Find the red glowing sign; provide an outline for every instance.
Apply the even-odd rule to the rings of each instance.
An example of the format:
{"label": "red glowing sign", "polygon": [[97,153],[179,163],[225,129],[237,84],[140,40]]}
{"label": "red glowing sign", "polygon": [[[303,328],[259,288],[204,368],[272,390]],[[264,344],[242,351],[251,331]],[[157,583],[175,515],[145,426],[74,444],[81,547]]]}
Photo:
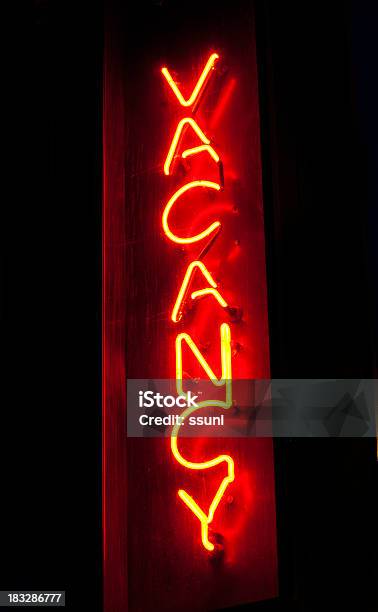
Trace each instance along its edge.
{"label": "red glowing sign", "polygon": [[[220,327],[220,338],[222,371],[221,378],[217,378],[212,369],[190,336],[184,332],[177,335],[175,344],[176,362],[176,388],[178,394],[185,395],[183,383],[182,344],[185,340],[195,357],[215,386],[225,386],[225,401],[209,400],[199,402],[197,406],[188,408],[182,414],[183,420],[196,410],[209,406],[215,406],[228,410],[232,405],[231,333],[228,323],[223,322]],[[233,458],[228,455],[220,455],[205,462],[189,461],[180,454],[177,440],[181,425],[179,424],[173,428],[171,436],[171,449],[174,457],[183,466],[192,470],[206,470],[223,463],[227,463],[227,475],[223,479],[206,513],[192,497],[181,488],[178,492],[179,496],[201,523],[201,535],[202,543],[206,550],[213,551],[215,547],[209,539],[209,526],[212,522],[216,511],[228,486],[235,479]],[[221,185],[202,178],[186,183],[176,191],[165,206],[162,218],[162,227],[167,237],[173,242],[186,245],[201,241],[220,228],[220,221],[216,221],[201,232],[193,236],[187,237],[176,236],[169,228],[168,219],[171,210],[177,200],[187,192],[191,194],[193,189],[204,188],[220,191]],[[183,305],[193,273],[196,269],[200,270],[210,286],[191,293],[191,300],[207,295],[212,295],[221,307],[227,307],[227,303],[217,289],[217,284],[202,261],[194,261],[188,266],[171,315],[172,322],[176,323],[183,318]],[[172,163],[184,130],[190,126],[203,144],[184,151],[181,155],[182,159],[206,151],[217,164],[220,160],[218,153],[210,146],[210,141],[194,119],[186,117],[179,122],[171,142],[164,166],[164,173],[168,176],[171,171]],[[204,88],[210,77],[215,61],[220,57],[214,52],[209,58],[197,83],[190,97],[185,100],[166,67],[161,70],[182,106],[191,108],[196,103],[197,105]]]}
{"label": "red glowing sign", "polygon": [[[239,379],[269,378],[269,335],[267,311],[264,217],[261,168],[257,70],[253,13],[242,2],[210,8],[203,2],[200,21],[184,20],[178,2],[141,10],[141,22],[132,20],[125,3],[119,3],[129,16],[114,12],[105,50],[104,85],[104,362],[104,596],[106,610],[151,611],[159,601],[159,610],[191,612],[228,608],[277,596],[273,447],[269,438],[226,437],[222,423],[241,434],[238,424]],[[134,437],[126,426],[135,406],[128,399],[129,382],[142,379],[147,381],[174,379],[175,395],[201,390],[200,405],[180,408],[186,424],[164,432],[145,428],[143,437]],[[209,414],[222,418],[221,425],[207,436],[203,423]]]}

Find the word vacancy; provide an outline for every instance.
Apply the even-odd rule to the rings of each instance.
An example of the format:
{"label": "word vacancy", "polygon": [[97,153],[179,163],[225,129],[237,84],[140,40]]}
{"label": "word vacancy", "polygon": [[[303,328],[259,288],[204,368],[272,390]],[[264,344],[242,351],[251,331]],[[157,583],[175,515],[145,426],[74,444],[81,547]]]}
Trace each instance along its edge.
{"label": "word vacancy", "polygon": [[[223,190],[223,168],[220,154],[212,145],[206,133],[206,127],[199,124],[195,118],[195,114],[220,60],[218,53],[211,53],[189,97],[185,97],[182,92],[182,86],[176,83],[167,67],[162,68],[161,72],[166,86],[172,93],[184,116],[179,120],[172,139],[169,145],[163,168],[164,175],[171,176],[175,167],[175,160],[183,160],[196,155],[208,155],[219,171],[219,182],[210,181],[202,177],[182,185],[167,201],[162,214],[162,228],[167,239],[177,245],[189,245],[200,243],[201,255],[191,262],[186,270],[171,313],[171,319],[174,324],[185,323],[184,301],[209,296],[213,298],[214,308],[222,308],[225,314],[231,310],[226,301],[217,288],[217,284],[202,260],[212,245],[215,237],[221,228],[221,222],[216,220],[194,235],[188,236],[177,235],[170,222],[172,210],[185,194],[187,198],[208,189],[214,193]],[[235,480],[234,462],[231,456],[222,454],[205,461],[189,461],[180,452],[178,445],[178,437],[180,429],[186,418],[196,411],[211,406],[228,410],[232,405],[232,371],[231,330],[227,322],[222,322],[219,328],[221,367],[221,377],[218,378],[189,333],[178,333],[175,340],[176,388],[178,395],[185,397],[183,381],[183,344],[187,345],[215,387],[224,387],[224,399],[200,401],[194,406],[187,406],[181,415],[182,420],[173,427],[170,440],[172,454],[179,464],[190,470],[207,470],[224,463],[227,469],[227,474],[223,479],[206,513],[184,489],[178,489],[178,495],[200,522],[202,544],[207,551],[214,551],[215,545],[209,539],[209,527],[227,488]],[[182,136],[187,130],[191,130],[192,136],[198,138],[198,145],[181,151]],[[201,273],[209,286],[190,293],[190,285],[194,275]],[[202,242],[207,238],[208,244]]]}

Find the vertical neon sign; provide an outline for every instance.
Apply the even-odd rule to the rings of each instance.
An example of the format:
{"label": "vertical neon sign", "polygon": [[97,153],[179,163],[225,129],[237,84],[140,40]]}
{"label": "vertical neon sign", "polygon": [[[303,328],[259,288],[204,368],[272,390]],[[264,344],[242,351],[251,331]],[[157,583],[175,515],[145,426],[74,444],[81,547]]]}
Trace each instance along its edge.
{"label": "vertical neon sign", "polygon": [[[183,365],[182,344],[185,342],[204,371],[215,386],[225,388],[225,400],[209,400],[198,402],[197,406],[188,408],[181,415],[183,420],[195,411],[211,405],[228,410],[232,405],[232,374],[231,331],[228,323],[224,322],[220,326],[220,342],[221,376],[218,378],[189,334],[184,332],[177,334],[175,344],[176,368],[176,389],[178,394],[185,395],[183,384]],[[228,486],[235,478],[234,462],[231,456],[223,454],[207,461],[188,461],[180,452],[178,446],[178,436],[181,425],[177,424],[173,429],[171,435],[171,450],[176,461],[187,469],[196,470],[206,470],[223,463],[227,464],[227,474],[220,484],[206,513],[184,489],[179,489],[178,494],[180,498],[200,521],[202,544],[206,550],[213,551],[215,546],[209,539],[209,526],[212,522],[216,511]],[[203,130],[192,117],[184,117],[179,122],[172,138],[164,164],[164,175],[169,176],[172,172],[172,167],[175,157],[185,158],[198,154],[207,153],[217,165],[221,162],[220,157]],[[197,234],[185,237],[174,235],[169,224],[169,216],[172,209],[186,193],[192,196],[193,190],[206,189],[218,191],[222,190],[222,180],[218,183],[201,178],[183,185],[171,196],[165,206],[162,217],[162,227],[167,238],[176,244],[187,245],[199,242],[208,237],[212,238],[221,228],[221,222],[217,219]],[[183,318],[183,306],[193,274],[201,272],[209,286],[205,288],[191,293],[191,300],[208,295],[215,298],[214,306],[225,308],[229,305],[217,289],[217,284],[202,261],[196,260],[190,263],[187,269],[172,310],[171,319],[175,324]],[[194,112],[198,106],[216,63],[220,59],[218,53],[212,53],[209,58],[189,98],[185,99],[167,68],[162,68],[161,72],[177,99],[180,105]],[[185,150],[178,156],[178,149],[182,135],[189,127],[198,138],[201,144]]]}

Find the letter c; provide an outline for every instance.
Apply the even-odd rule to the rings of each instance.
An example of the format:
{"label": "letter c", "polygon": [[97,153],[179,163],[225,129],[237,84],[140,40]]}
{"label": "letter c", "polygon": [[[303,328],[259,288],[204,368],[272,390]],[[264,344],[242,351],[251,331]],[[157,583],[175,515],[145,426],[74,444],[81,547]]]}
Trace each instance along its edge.
{"label": "letter c", "polygon": [[216,228],[220,226],[220,222],[218,221],[214,222],[205,230],[194,236],[186,238],[181,238],[172,233],[168,224],[168,217],[171,209],[180,196],[190,189],[199,187],[213,189],[218,191],[221,189],[220,184],[205,180],[198,180],[186,184],[175,192],[168,202],[164,210],[162,217],[162,223],[164,231],[168,238],[174,242],[180,244],[190,244],[201,240],[213,232]]}

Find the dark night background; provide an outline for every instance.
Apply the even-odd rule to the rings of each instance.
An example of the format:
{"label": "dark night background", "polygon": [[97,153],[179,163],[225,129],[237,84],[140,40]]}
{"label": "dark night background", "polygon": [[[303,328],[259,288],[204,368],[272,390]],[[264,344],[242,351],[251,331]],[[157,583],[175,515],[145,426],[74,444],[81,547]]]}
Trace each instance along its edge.
{"label": "dark night background", "polygon": [[[101,84],[103,33],[103,8],[99,3],[47,1],[34,2],[25,18],[16,13],[8,23],[13,35],[9,46],[11,102],[14,118],[4,117],[12,130],[12,145],[5,151],[15,173],[7,178],[10,193],[3,195],[3,238],[5,266],[3,408],[7,426],[2,428],[1,563],[1,589],[65,589],[68,610],[101,610],[101,349]],[[255,2],[259,67],[271,335],[272,377],[376,377],[378,256],[377,223],[377,142],[378,6],[372,2]],[[377,489],[374,440],[281,440],[276,449],[281,602],[256,604],[251,610],[281,609],[318,610],[321,604],[353,605],[358,610],[375,610]],[[151,3],[139,2],[142,12]]]}

